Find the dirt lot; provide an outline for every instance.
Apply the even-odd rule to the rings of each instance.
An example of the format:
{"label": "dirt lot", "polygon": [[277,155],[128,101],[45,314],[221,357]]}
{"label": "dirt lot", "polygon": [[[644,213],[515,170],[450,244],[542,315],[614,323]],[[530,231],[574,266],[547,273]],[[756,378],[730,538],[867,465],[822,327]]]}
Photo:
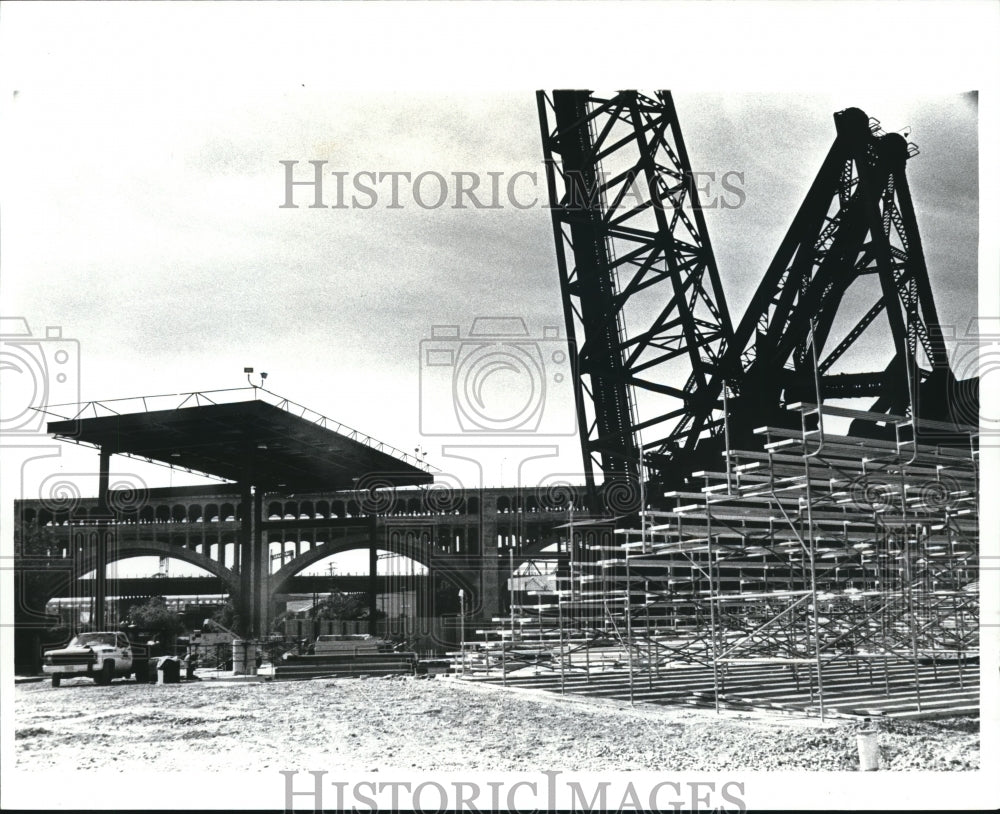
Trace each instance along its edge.
{"label": "dirt lot", "polygon": [[[356,771],[399,769],[433,770],[482,769],[518,771],[557,769],[568,771],[774,769],[857,770],[856,722],[770,717],[674,708],[636,707],[508,690],[445,679],[394,678],[253,683],[214,680],[168,685],[138,685],[129,680],[98,688],[89,679],[73,679],[54,689],[47,683],[29,683],[16,686],[16,748],[18,769],[113,768],[123,770],[278,770],[307,765],[337,766]],[[979,767],[979,719],[962,718],[923,722],[882,722],[879,737],[883,769],[970,770]]]}

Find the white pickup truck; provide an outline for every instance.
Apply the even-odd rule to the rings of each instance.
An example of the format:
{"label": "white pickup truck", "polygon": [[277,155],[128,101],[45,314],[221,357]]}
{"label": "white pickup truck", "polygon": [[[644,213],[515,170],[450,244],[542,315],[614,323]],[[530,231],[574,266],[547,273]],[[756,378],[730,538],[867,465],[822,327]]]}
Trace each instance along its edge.
{"label": "white pickup truck", "polygon": [[93,632],[77,634],[65,648],[49,650],[44,654],[42,670],[51,677],[53,687],[59,687],[61,679],[82,676],[93,678],[97,684],[107,685],[116,677],[127,677],[134,672],[138,681],[145,681],[148,676],[148,658],[145,653],[133,653],[133,647],[125,633],[118,632]]}

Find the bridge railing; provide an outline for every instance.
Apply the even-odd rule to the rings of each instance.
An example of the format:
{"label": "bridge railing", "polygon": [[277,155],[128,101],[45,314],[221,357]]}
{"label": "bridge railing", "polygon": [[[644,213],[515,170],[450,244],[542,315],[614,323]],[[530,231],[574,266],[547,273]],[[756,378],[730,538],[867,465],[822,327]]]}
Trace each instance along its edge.
{"label": "bridge railing", "polygon": [[[388,520],[394,518],[452,518],[456,520],[483,515],[483,491],[475,490],[456,490],[453,498],[443,504],[431,489],[426,493],[421,490],[387,490],[379,510],[369,511],[353,499],[353,493],[333,492],[289,500],[275,496],[265,507],[265,524],[357,520],[374,516]],[[124,525],[181,526],[234,524],[238,522],[238,501],[219,501],[215,496],[155,497],[134,492],[120,496],[112,490],[109,502],[114,522]],[[105,515],[100,515],[96,498],[54,496],[47,498],[15,501],[22,522],[44,525],[96,525],[104,521]],[[497,497],[494,515],[499,518],[516,516],[541,518],[564,516],[571,510],[564,504],[540,502],[528,488],[519,493],[515,490],[505,490]],[[575,516],[582,521],[593,516],[585,509],[576,509]]]}

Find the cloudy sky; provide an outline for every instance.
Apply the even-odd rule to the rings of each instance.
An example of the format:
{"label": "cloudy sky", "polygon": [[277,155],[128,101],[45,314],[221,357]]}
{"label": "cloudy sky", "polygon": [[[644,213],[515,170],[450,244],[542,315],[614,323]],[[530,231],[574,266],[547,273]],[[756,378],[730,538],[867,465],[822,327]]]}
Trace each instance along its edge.
{"label": "cloudy sky", "polygon": [[[479,84],[455,69],[429,82],[352,63],[344,32],[370,29],[315,8],[276,17],[272,6],[238,17],[217,6],[74,7],[26,4],[3,9],[5,187],[0,283],[4,317],[24,317],[36,337],[58,325],[80,372],[49,391],[53,401],[90,400],[245,386],[244,365],[268,372],[269,389],[409,452],[420,446],[450,484],[544,482],[546,478],[579,477],[581,452],[573,436],[532,439],[532,449],[458,450],[478,439],[435,435],[446,389],[421,388],[421,350],[436,325],[458,325],[464,336],[477,316],[520,316],[532,337],[563,324],[531,72],[490,77]],[[707,89],[689,79],[673,90],[692,165],[699,172],[741,173],[745,203],[705,212],[733,321],[737,322],[834,139],[833,112],[858,105],[892,131],[908,127],[921,152],[908,171],[941,321],[963,332],[976,311],[978,198],[977,101],[974,85],[931,86],[918,93],[902,84],[818,91],[727,90],[726,71]],[[75,475],[84,494],[95,493],[96,453],[59,445],[59,457],[30,461],[17,476],[25,494],[35,493],[53,470]],[[312,178],[311,161],[324,161],[324,208],[314,208],[311,189],[296,187],[293,208],[286,208],[285,161],[293,161],[296,181]],[[157,487],[195,481],[188,475],[116,459],[115,471]],[[479,200],[492,205],[491,178],[498,179],[498,208],[457,207],[456,172],[480,178]],[[4,369],[6,404],[31,399],[23,377]],[[571,416],[568,384],[549,392],[551,415]],[[363,173],[407,173],[394,207],[389,179],[378,182]],[[384,45],[407,35],[405,21],[378,29]],[[649,73],[647,90],[671,86],[671,71]],[[410,42],[416,74],[429,51]],[[436,207],[439,175],[447,181],[446,199]],[[355,179],[375,188],[378,199],[353,188]],[[340,43],[337,56],[324,48],[327,35]],[[344,193],[339,196],[334,173],[343,173]],[[555,78],[547,88],[576,84]]]}

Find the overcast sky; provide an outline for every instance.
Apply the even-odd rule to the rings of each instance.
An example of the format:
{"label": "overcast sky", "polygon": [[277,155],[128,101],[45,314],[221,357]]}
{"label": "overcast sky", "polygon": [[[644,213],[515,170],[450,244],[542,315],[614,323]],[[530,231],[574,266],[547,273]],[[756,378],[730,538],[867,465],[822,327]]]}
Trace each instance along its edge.
{"label": "overcast sky", "polygon": [[[533,88],[471,90],[461,82],[420,90],[359,90],[344,71],[316,72],[291,59],[269,59],[266,74],[245,60],[247,39],[267,37],[267,19],[224,26],[217,10],[177,13],[153,5],[136,14],[120,6],[81,16],[73,10],[4,8],[5,186],[0,284],[4,316],[25,317],[36,336],[52,325],[79,344],[80,375],[51,393],[88,400],[233,387],[245,384],[244,365],[269,372],[268,388],[407,451],[421,445],[449,482],[488,485],[578,474],[579,443],[572,437],[538,439],[551,456],[516,472],[524,452],[476,453],[485,467],[442,454],[442,438],[421,433],[420,350],[435,324],[458,325],[465,333],[476,316],[522,316],[532,337],[563,323]],[[978,203],[976,94],[907,91],[894,86],[889,92],[761,93],[675,90],[674,95],[692,164],[698,172],[741,173],[745,201],[740,208],[708,210],[706,216],[733,321],[737,323],[834,139],[833,112],[859,105],[892,132],[908,126],[922,153],[907,169],[941,321],[962,333],[975,312]],[[372,197],[352,191],[352,178],[363,172],[439,173],[449,182],[445,205],[423,209],[404,180],[397,208],[390,208],[390,182],[377,183],[378,203],[365,209]],[[334,172],[346,173],[345,208],[310,208],[311,190],[296,188],[294,209],[285,207],[284,161],[297,161],[296,179],[311,178],[310,161],[325,161],[325,204],[338,202]],[[454,209],[456,172],[500,178],[500,209]],[[37,480],[54,468],[71,473],[96,471],[96,453],[68,449],[27,478]],[[117,460],[115,467],[157,486],[192,482],[189,477]],[[568,386],[549,394],[555,408],[569,412]],[[438,186],[428,175],[420,200],[433,203]],[[669,86],[669,73],[650,77],[649,91]],[[280,53],[294,55],[294,42],[285,42]]]}
{"label": "overcast sky", "polygon": [[[521,315],[533,336],[562,319],[535,104],[531,91],[467,93],[348,93],[291,69],[273,77],[267,87],[200,74],[193,84],[153,41],[143,70],[125,70],[113,55],[119,34],[95,30],[83,39],[56,27],[27,27],[10,85],[11,177],[3,219],[2,295],[5,315],[24,316],[36,334],[53,324],[80,344],[80,397],[85,400],[240,386],[245,365],[269,372],[269,388],[406,450],[421,443],[440,464],[436,439],[422,438],[418,422],[419,348],[434,324],[458,324],[465,332],[476,315]],[[909,126],[922,154],[910,164],[909,175],[941,320],[964,329],[975,310],[978,200],[975,96],[950,95],[690,93],[678,90],[675,98],[694,170],[742,173],[743,207],[708,211],[706,215],[734,322],[738,320],[834,138],[833,111],[859,105],[891,131]],[[354,176],[362,172],[440,173],[449,183],[444,206],[430,209],[440,189],[433,175],[424,179],[417,198],[402,178],[399,209],[391,209],[389,180],[374,185],[380,200],[368,210],[373,197],[352,190]],[[285,161],[297,161],[296,180],[313,178],[309,161],[326,161],[324,203],[338,203],[333,170],[346,173],[345,208],[314,209],[311,189],[295,189],[296,209],[285,208]],[[500,209],[455,209],[455,173],[500,173]]]}

